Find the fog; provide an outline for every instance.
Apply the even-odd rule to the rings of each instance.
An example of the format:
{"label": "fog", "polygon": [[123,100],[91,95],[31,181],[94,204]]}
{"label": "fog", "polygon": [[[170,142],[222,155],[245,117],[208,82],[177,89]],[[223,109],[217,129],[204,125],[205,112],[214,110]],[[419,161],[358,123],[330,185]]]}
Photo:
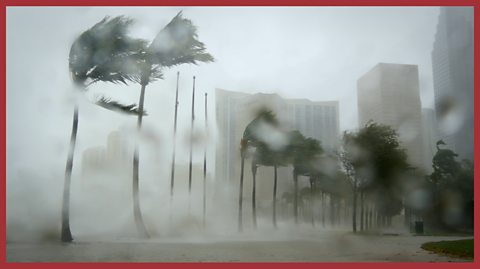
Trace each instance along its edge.
{"label": "fog", "polygon": [[[308,195],[308,179],[300,175],[300,191],[303,187],[300,230],[294,223],[291,214],[293,207],[285,195],[293,192],[292,166],[279,167],[278,218],[279,230],[271,228],[273,171],[271,167],[259,167],[257,176],[260,180],[257,192],[265,197],[258,200],[258,228],[254,229],[251,215],[251,159],[247,160],[245,174],[243,233],[238,233],[238,175],[224,182],[216,180],[216,166],[220,165],[217,154],[224,135],[217,124],[217,89],[250,94],[278,94],[281,98],[339,102],[339,134],[360,128],[357,101],[357,80],[380,62],[417,65],[421,108],[434,108],[432,64],[431,54],[440,11],[439,7],[183,7],[7,7],[7,109],[7,151],[6,174],[7,242],[54,242],[59,240],[62,196],[74,104],[78,104],[80,113],[71,185],[70,226],[76,242],[120,241],[139,240],[132,213],[132,156],[135,143],[140,143],[140,204],[146,227],[153,241],[180,242],[307,240],[312,234],[332,232],[332,236],[341,241],[344,235],[338,232],[351,230],[351,210],[347,206],[347,200],[325,198],[337,212],[334,219],[325,208],[310,209],[324,201],[323,195],[312,202]],[[110,98],[121,103],[134,104],[139,102],[140,84],[95,83],[84,92],[76,92],[70,76],[68,62],[71,45],[80,34],[107,16],[125,15],[136,20],[129,32],[130,36],[150,40],[180,11],[198,27],[198,38],[215,59],[214,63],[186,64],[162,69],[164,78],[148,85],[144,105],[146,112],[140,134],[136,132],[137,116],[113,112],[94,104],[101,97]],[[291,139],[284,133],[288,126],[274,127],[265,123],[254,131],[272,151],[287,149]],[[326,150],[316,165],[328,177],[337,177],[337,163],[328,158],[336,152]],[[429,201],[428,194],[421,188],[411,194],[412,203],[423,210]],[[179,76],[178,130],[174,141],[173,132],[177,71]],[[188,171],[191,136],[193,145],[193,189],[188,192]],[[170,181],[173,143],[176,147],[174,196],[170,197]],[[203,224],[203,156],[206,148],[206,218]],[[194,129],[190,130],[193,75],[196,79]],[[393,227],[379,230],[388,233],[404,231],[399,217]],[[208,94],[208,131],[205,127],[204,93]],[[458,117],[445,119],[447,128],[457,129]],[[411,133],[407,126],[399,131],[402,137]],[[240,141],[233,141],[235,151],[240,149]],[[369,239],[352,239],[353,244]]]}

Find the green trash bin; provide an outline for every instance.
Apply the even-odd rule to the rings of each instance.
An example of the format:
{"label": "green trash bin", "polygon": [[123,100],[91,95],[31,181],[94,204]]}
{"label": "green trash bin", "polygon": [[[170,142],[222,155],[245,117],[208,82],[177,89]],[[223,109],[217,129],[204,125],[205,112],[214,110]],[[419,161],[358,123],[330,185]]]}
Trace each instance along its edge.
{"label": "green trash bin", "polygon": [[423,221],[415,221],[415,233],[418,234],[423,234],[424,232],[424,230]]}

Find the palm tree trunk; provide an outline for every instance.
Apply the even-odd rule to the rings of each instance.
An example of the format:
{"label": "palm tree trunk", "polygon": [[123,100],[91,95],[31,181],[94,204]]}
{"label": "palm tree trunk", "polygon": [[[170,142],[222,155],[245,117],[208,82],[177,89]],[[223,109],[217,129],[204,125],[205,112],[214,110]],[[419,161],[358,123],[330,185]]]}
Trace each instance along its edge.
{"label": "palm tree trunk", "polygon": [[273,195],[273,224],[276,229],[277,227],[276,208],[276,203],[277,185],[277,165],[274,165],[274,178]]}
{"label": "palm tree trunk", "polygon": [[355,234],[357,230],[356,227],[356,221],[357,215],[356,217],[357,209],[357,193],[356,180],[354,181],[353,192],[353,206],[352,221],[353,231]]}
{"label": "palm tree trunk", "polygon": [[362,189],[360,192],[360,231],[364,231],[364,220],[365,220],[364,216],[365,212],[364,207],[364,193]]}
{"label": "palm tree trunk", "polygon": [[238,221],[238,228],[239,232],[242,232],[243,230],[242,209],[243,203],[243,187],[244,171],[244,167],[245,157],[242,155],[244,155],[242,152],[241,161],[241,170],[240,179],[239,198],[239,202]]}
{"label": "palm tree trunk", "polygon": [[78,129],[78,104],[75,104],[74,108],[72,129],[69,149],[66,166],[65,178],[63,195],[62,208],[62,216],[61,239],[62,242],[69,242],[74,241],[70,230],[69,216],[70,200],[70,193],[71,177],[73,166],[73,161],[76,142],[76,138]]}
{"label": "palm tree trunk", "polygon": [[322,226],[325,227],[325,194],[322,190],[321,196],[322,210]]}
{"label": "palm tree trunk", "polygon": [[[149,235],[144,224],[143,220],[140,206],[139,193],[139,146],[137,140],[134,148],[133,167],[133,189],[132,187],[133,195],[133,202],[134,204],[133,209],[135,224],[138,232],[145,238],[149,238]],[[144,104],[144,100],[146,84],[142,84],[141,88],[141,92],[139,102],[139,107],[137,123],[137,131],[138,135],[140,134],[142,123],[143,110]]]}
{"label": "palm tree trunk", "polygon": [[333,227],[335,224],[335,212],[334,208],[335,206],[335,202],[336,202],[334,197],[333,194],[330,194],[330,218],[331,226]]}
{"label": "palm tree trunk", "polygon": [[254,228],[257,228],[256,208],[256,174],[257,168],[255,162],[252,161],[252,175],[253,179],[252,196],[252,216]]}
{"label": "palm tree trunk", "polygon": [[313,228],[315,225],[315,217],[314,196],[314,186],[313,179],[314,178],[310,177],[310,196],[311,214],[311,223]]}
{"label": "palm tree trunk", "polygon": [[368,202],[365,207],[365,212],[366,210],[365,217],[365,230],[368,231],[370,230],[370,205]]}
{"label": "palm tree trunk", "polygon": [[341,225],[342,219],[342,209],[341,211],[342,205],[342,201],[341,197],[337,197],[335,211],[336,219],[336,223],[337,225]]}
{"label": "palm tree trunk", "polygon": [[296,172],[294,172],[294,214],[295,224],[299,225],[298,224],[298,176]]}

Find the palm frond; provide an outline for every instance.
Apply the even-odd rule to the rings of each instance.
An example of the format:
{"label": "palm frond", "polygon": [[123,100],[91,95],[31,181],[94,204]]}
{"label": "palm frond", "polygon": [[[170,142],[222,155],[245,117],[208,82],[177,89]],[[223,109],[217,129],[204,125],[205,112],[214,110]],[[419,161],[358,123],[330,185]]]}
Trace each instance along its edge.
{"label": "palm frond", "polygon": [[179,12],[158,34],[148,48],[148,52],[151,57],[150,59],[152,64],[158,64],[162,66],[169,67],[182,64],[196,64],[199,62],[213,62],[214,58],[207,52],[204,44],[198,40],[197,29],[189,19],[183,18],[182,12]]}
{"label": "palm frond", "polygon": [[158,65],[154,66],[153,65],[151,71],[150,69],[149,83],[152,82],[153,82],[159,79],[163,79],[164,78],[163,76],[162,67]]}
{"label": "palm frond", "polygon": [[131,63],[136,61],[135,55],[146,48],[147,41],[140,39],[135,39],[128,36],[128,29],[134,21],[124,16],[119,16],[112,18],[106,17],[89,29],[81,34],[74,42],[71,47],[69,57],[69,67],[73,78],[75,82],[83,83],[89,79],[93,81],[104,81],[118,83],[125,83],[128,81],[135,81],[138,77],[138,71],[132,67]]}
{"label": "palm frond", "polygon": [[134,82],[139,83],[141,79],[140,70],[138,66],[139,62],[138,58],[134,54],[130,55],[126,53],[124,55],[120,54],[110,59],[102,64],[96,66],[87,72],[87,77],[93,81],[100,81],[116,83],[121,83],[126,84],[130,81]]}
{"label": "palm frond", "polygon": [[[110,99],[111,98],[100,97],[96,102],[96,104],[106,109],[122,113],[136,115],[138,116],[139,112],[137,104],[125,105],[118,102]],[[143,114],[144,116],[148,115],[146,111],[144,110],[143,109]]]}

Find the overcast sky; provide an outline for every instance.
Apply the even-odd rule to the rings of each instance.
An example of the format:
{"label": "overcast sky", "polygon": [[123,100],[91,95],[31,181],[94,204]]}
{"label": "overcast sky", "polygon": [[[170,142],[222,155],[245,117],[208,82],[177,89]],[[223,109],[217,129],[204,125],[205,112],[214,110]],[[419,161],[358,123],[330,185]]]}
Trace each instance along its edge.
{"label": "overcast sky", "polygon": [[[68,55],[71,43],[82,32],[106,16],[126,15],[136,19],[131,35],[151,39],[180,10],[198,26],[199,39],[205,43],[208,51],[216,58],[216,62],[197,66],[183,66],[166,71],[164,80],[148,85],[145,106],[150,115],[144,121],[146,131],[151,133],[155,144],[165,153],[170,152],[176,71],[181,71],[179,118],[179,139],[188,137],[192,76],[197,75],[197,128],[203,126],[203,91],[210,94],[210,122],[214,122],[214,88],[254,93],[259,92],[275,92],[286,98],[307,98],[314,101],[335,100],[340,101],[340,126],[342,130],[357,128],[356,80],[379,62],[414,64],[419,66],[422,107],[432,107],[433,99],[431,53],[439,10],[435,7],[402,7],[386,8],[364,7],[359,8],[339,7],[277,8],[273,7],[235,8],[188,7],[90,8],[7,7],[7,172],[20,168],[40,166],[54,168],[59,171],[63,170],[70,134],[73,103],[71,82],[68,71]],[[77,152],[93,146],[104,146],[107,135],[114,130],[133,130],[136,121],[134,117],[116,114],[88,103],[102,93],[125,102],[138,102],[139,85],[123,86],[96,84],[88,93],[80,108],[80,127]],[[59,158],[37,158],[50,153]],[[180,152],[180,160],[186,160],[187,155]]]}

